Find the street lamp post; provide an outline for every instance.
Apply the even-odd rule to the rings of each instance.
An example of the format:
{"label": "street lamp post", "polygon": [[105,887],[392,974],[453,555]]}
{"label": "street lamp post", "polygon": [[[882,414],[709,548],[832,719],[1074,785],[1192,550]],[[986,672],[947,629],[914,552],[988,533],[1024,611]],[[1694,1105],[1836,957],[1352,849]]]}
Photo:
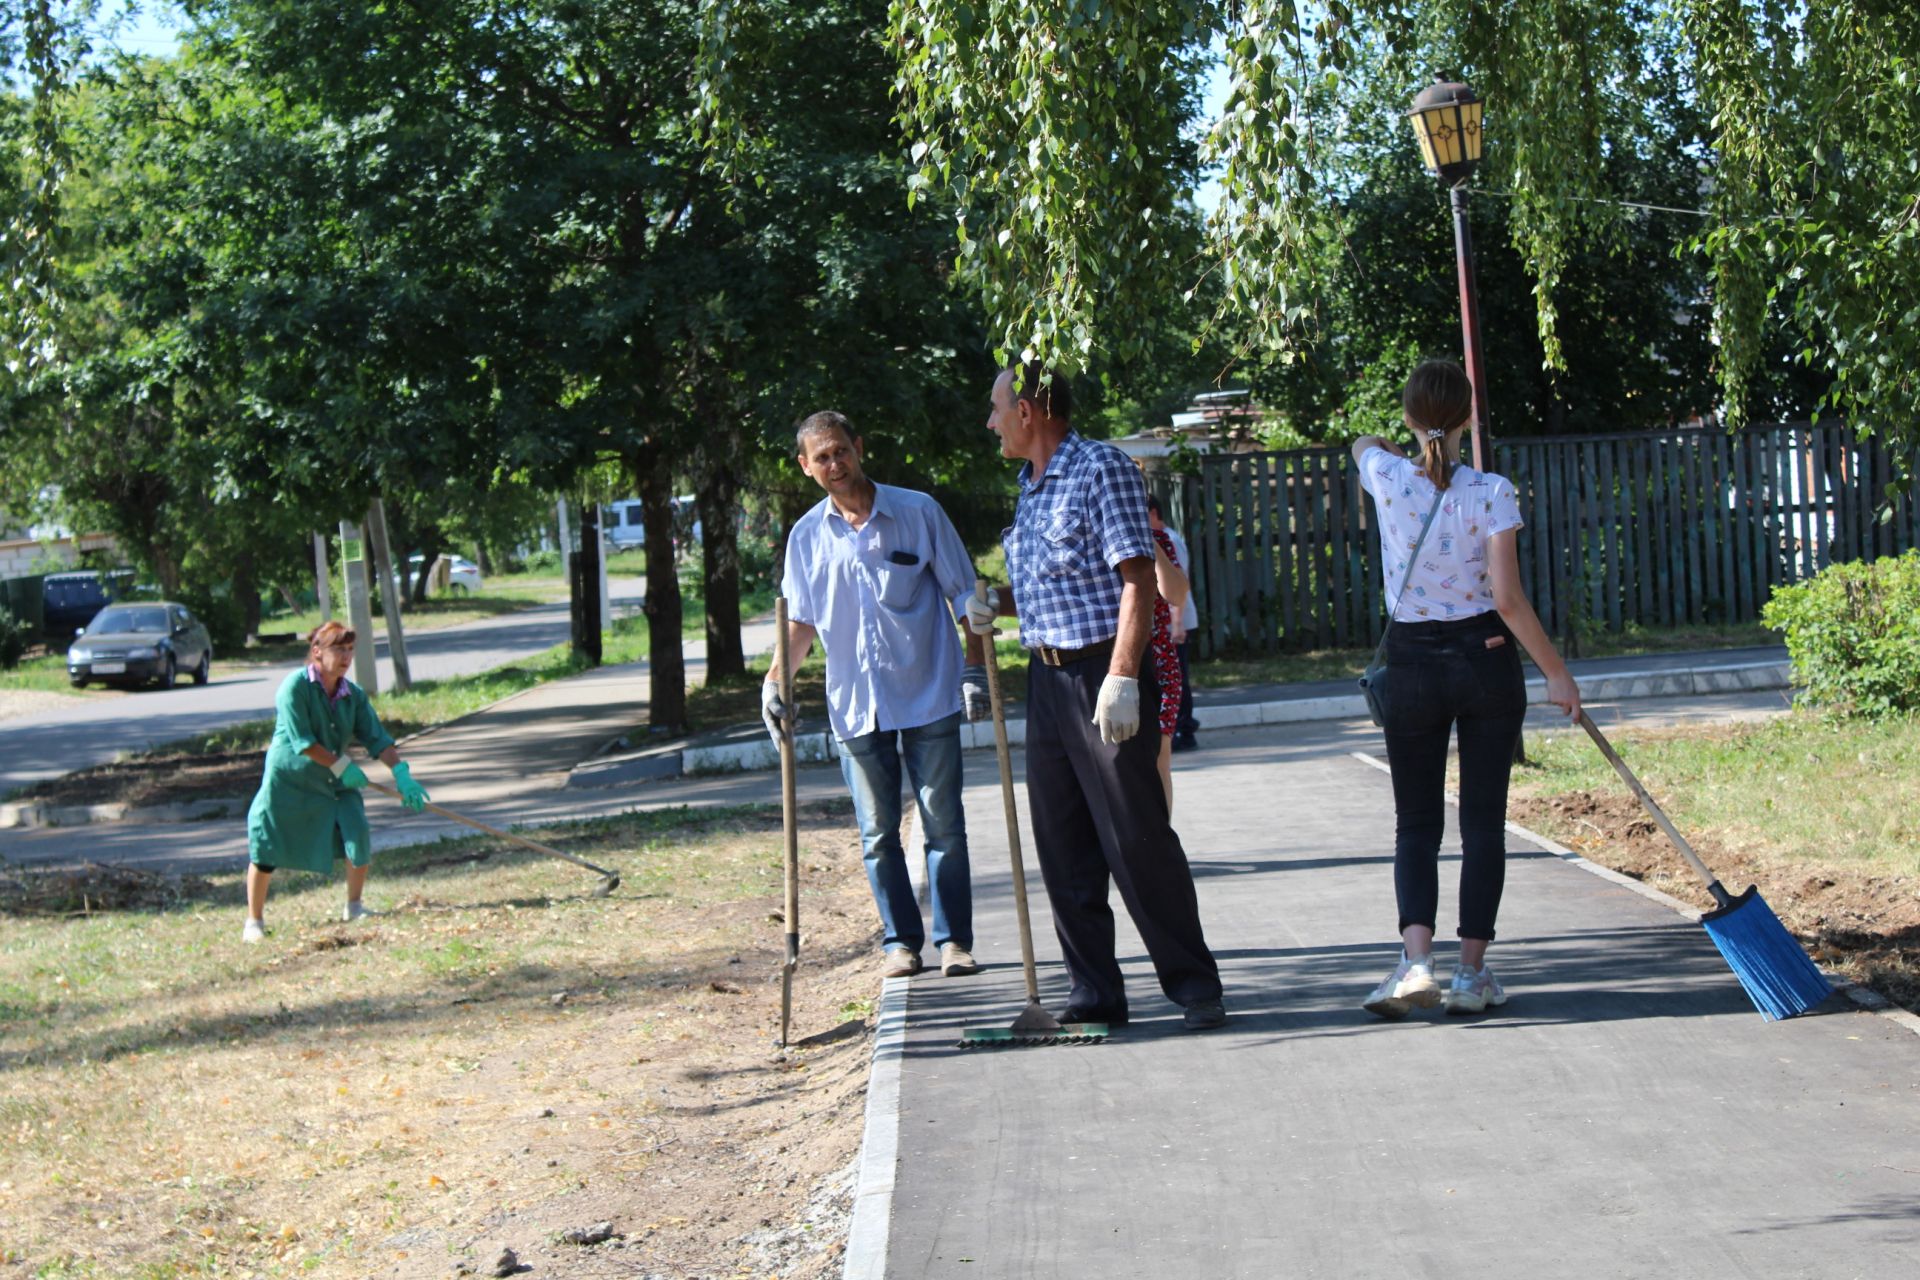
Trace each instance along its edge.
{"label": "street lamp post", "polygon": [[[1416,95],[1409,114],[1426,168],[1449,188],[1454,225],[1458,281],[1466,369],[1473,389],[1472,449],[1474,466],[1483,471],[1491,470],[1486,380],[1480,331],[1475,268],[1468,213],[1469,180],[1482,155],[1483,103],[1470,87],[1461,83],[1438,80]],[[1526,764],[1523,734],[1515,736],[1514,761]]]}
{"label": "street lamp post", "polygon": [[1468,183],[1482,153],[1482,102],[1468,85],[1439,80],[1416,96],[1409,114],[1426,168],[1450,189],[1454,225],[1460,303],[1466,368],[1473,388],[1474,410],[1471,432],[1474,465],[1482,470],[1490,469],[1486,380],[1481,342],[1473,250],[1468,219]]}

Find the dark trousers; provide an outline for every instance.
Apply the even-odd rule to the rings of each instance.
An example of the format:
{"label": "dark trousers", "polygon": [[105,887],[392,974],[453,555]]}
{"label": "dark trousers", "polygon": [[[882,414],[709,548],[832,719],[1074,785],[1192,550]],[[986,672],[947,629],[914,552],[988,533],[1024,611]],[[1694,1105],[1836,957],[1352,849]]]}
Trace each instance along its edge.
{"label": "dark trousers", "polygon": [[1384,730],[1396,807],[1395,883],[1400,931],[1412,924],[1434,929],[1438,897],[1438,855],[1444,829],[1445,777],[1449,739],[1457,726],[1460,761],[1459,816],[1462,856],[1457,936],[1491,941],[1504,883],[1506,803],[1511,764],[1527,706],[1518,645],[1495,612],[1460,620],[1396,624],[1386,640],[1388,674],[1383,710]]}
{"label": "dark trousers", "polygon": [[1189,737],[1194,735],[1199,727],[1193,713],[1193,682],[1190,674],[1189,655],[1191,640],[1181,642],[1177,647],[1182,679],[1182,693],[1176,721],[1176,736]]}
{"label": "dark trousers", "polygon": [[1149,662],[1139,676],[1142,729],[1122,744],[1106,745],[1092,721],[1099,690],[1108,669],[1105,660],[1081,661],[1057,668],[1030,661],[1026,745],[1028,794],[1038,858],[1070,980],[1070,1003],[1105,1016],[1125,1015],[1127,1002],[1115,948],[1115,919],[1109,903],[1109,882],[1118,887],[1121,899],[1143,939],[1165,995],[1181,1006],[1222,996],[1217,965],[1203,937],[1194,884],[1181,843],[1172,828],[1157,770],[1159,735],[1152,713],[1160,694]]}

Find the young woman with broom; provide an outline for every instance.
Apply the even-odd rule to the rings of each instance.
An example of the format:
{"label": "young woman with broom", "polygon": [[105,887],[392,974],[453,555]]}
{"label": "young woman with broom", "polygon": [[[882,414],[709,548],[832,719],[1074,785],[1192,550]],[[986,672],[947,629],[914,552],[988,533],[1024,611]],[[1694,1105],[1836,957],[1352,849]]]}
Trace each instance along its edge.
{"label": "young woman with broom", "polygon": [[[1523,523],[1514,486],[1508,479],[1460,464],[1458,447],[1472,410],[1472,385],[1457,363],[1434,360],[1416,366],[1403,389],[1404,424],[1413,432],[1418,462],[1383,437],[1363,437],[1352,446],[1363,484],[1375,503],[1390,621],[1382,646],[1388,678],[1380,688],[1380,706],[1396,808],[1395,885],[1403,950],[1399,963],[1362,1004],[1367,1011],[1389,1019],[1444,1002],[1448,1013],[1476,1013],[1504,1003],[1507,996],[1485,961],[1504,884],[1505,812],[1510,770],[1527,705],[1518,647],[1523,647],[1547,679],[1547,700],[1577,718],[1581,695],[1524,592],[1517,565],[1517,534]],[[1444,993],[1435,978],[1432,951],[1438,901],[1438,856],[1444,825],[1444,783],[1449,741],[1457,725],[1460,757],[1459,824],[1463,851],[1458,916],[1459,961]]]}
{"label": "young woman with broom", "polygon": [[353,657],[355,632],[330,620],[310,632],[308,665],[286,677],[276,696],[276,720],[260,789],[251,805],[248,820],[247,916],[241,941],[254,945],[264,940],[264,910],[271,874],[284,866],[329,875],[337,858],[347,861],[345,920],[350,922],[375,914],[360,901],[371,859],[371,837],[360,792],[369,780],[346,752],[354,739],[389,767],[406,808],[418,811],[431,799],[400,756],[392,738],[378,722],[366,693],[345,677]]}

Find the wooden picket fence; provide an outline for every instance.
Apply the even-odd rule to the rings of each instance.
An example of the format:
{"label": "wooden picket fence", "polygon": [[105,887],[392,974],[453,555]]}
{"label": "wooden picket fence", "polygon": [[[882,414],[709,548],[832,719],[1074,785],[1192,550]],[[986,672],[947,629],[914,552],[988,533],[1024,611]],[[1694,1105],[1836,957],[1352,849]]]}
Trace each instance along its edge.
{"label": "wooden picket fence", "polygon": [[[1831,563],[1898,554],[1920,544],[1920,457],[1905,451],[1908,481],[1896,492],[1894,460],[1885,443],[1839,426],[1796,423],[1749,428],[1737,433],[1699,429],[1496,441],[1494,470],[1515,482],[1527,527],[1519,539],[1522,580],[1549,631],[1754,621],[1775,587],[1810,576]],[[1379,545],[1371,505],[1345,448],[1209,456],[1197,475],[1155,476],[1152,484],[1188,542],[1201,621],[1197,642],[1201,655],[1372,646],[1385,624]]]}

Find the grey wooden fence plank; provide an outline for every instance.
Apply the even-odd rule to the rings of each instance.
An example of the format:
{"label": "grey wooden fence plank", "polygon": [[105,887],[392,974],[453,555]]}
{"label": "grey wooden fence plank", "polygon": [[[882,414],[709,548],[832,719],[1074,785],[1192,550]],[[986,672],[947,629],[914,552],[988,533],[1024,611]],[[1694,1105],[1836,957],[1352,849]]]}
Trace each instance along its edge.
{"label": "grey wooden fence plank", "polygon": [[1220,538],[1219,485],[1219,468],[1209,465],[1204,468],[1204,509],[1208,571],[1208,635],[1212,652],[1224,652],[1227,632],[1226,620],[1230,599],[1223,567],[1223,549]]}
{"label": "grey wooden fence plank", "polygon": [[1258,619],[1262,652],[1274,652],[1281,644],[1277,586],[1273,565],[1274,524],[1276,511],[1272,486],[1272,477],[1276,461],[1274,455],[1258,455],[1255,460],[1255,508],[1258,518],[1257,532],[1259,601]]}
{"label": "grey wooden fence plank", "polygon": [[1647,477],[1649,466],[1650,440],[1639,439],[1628,442],[1626,508],[1631,526],[1629,543],[1628,578],[1632,588],[1632,602],[1635,620],[1649,618],[1653,607],[1653,576],[1648,569],[1650,535],[1656,521],[1647,498]]}

